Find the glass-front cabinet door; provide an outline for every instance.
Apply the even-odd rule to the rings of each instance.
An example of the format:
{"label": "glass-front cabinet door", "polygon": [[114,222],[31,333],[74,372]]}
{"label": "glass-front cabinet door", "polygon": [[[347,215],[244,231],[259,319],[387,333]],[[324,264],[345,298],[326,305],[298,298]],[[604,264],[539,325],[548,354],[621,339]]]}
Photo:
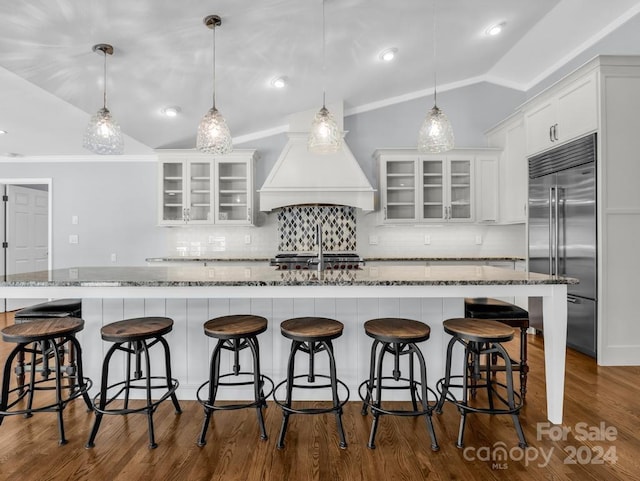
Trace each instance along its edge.
{"label": "glass-front cabinet door", "polygon": [[213,161],[188,161],[189,173],[189,200],[187,210],[185,214],[187,222],[196,223],[211,223],[213,200]]}
{"label": "glass-front cabinet door", "polygon": [[425,220],[441,220],[445,218],[445,198],[446,190],[445,181],[446,179],[445,174],[446,162],[442,159],[429,159],[422,161],[422,206],[421,217]]}
{"label": "glass-front cabinet door", "polygon": [[416,219],[416,164],[415,159],[386,159],[384,163],[384,175],[385,185],[383,194],[385,197],[383,201],[384,217],[385,221],[412,221]]}
{"label": "glass-front cabinet door", "polygon": [[217,160],[217,206],[216,223],[245,224],[251,223],[252,192],[250,189],[252,172],[248,161],[240,160]]}
{"label": "glass-front cabinet door", "polygon": [[185,180],[186,182],[185,171],[186,164],[184,161],[170,162],[161,162],[161,221],[165,223],[180,223],[184,221],[185,207]]}
{"label": "glass-front cabinet door", "polygon": [[447,216],[449,220],[472,220],[472,177],[471,173],[472,165],[471,159],[449,159],[449,176],[450,180],[449,201],[449,208]]}

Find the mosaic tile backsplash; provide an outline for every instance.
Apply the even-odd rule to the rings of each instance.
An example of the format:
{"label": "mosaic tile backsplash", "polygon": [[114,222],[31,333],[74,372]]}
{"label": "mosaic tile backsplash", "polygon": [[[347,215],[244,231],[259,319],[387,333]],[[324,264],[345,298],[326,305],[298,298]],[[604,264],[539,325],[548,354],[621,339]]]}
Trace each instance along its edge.
{"label": "mosaic tile backsplash", "polygon": [[328,251],[356,251],[356,221],[355,208],[346,206],[291,206],[280,209],[277,213],[279,241],[278,250],[282,252],[291,251],[313,251],[317,250],[316,239],[316,225],[321,222],[323,237],[323,250]]}

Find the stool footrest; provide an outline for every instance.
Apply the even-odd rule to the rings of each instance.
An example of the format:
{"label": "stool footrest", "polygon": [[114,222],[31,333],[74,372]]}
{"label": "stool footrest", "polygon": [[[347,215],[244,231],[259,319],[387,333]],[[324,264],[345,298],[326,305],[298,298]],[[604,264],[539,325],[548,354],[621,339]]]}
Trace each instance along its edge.
{"label": "stool footrest", "polygon": [[[364,405],[371,409],[372,413],[382,415],[392,415],[410,417],[416,417],[431,414],[434,410],[437,404],[429,405],[428,409],[408,410],[397,409],[395,410],[381,408],[381,402],[376,403],[373,399],[367,402],[367,396],[362,393],[363,388],[367,387],[368,380],[364,380],[358,388],[358,394]],[[393,390],[403,390],[416,389],[416,402],[422,404],[422,399],[417,388],[421,387],[421,383],[413,381],[413,386],[410,384],[402,386],[386,386],[382,385],[380,389]],[[434,403],[437,403],[438,396],[434,390],[427,387],[428,393],[433,395],[435,400]],[[411,380],[406,378],[401,378],[397,379],[411,384]],[[383,377],[382,380],[395,380],[395,377]],[[377,387],[375,383],[370,389],[371,394]]]}
{"label": "stool footrest", "polygon": [[[265,380],[269,384],[269,388],[266,394],[262,393],[259,399],[249,402],[224,405],[220,405],[210,404],[208,399],[203,399],[200,394],[203,389],[209,386],[210,382],[209,380],[200,385],[196,393],[196,397],[199,403],[207,409],[224,411],[227,410],[234,410],[259,407],[266,405],[266,401],[271,395],[275,389],[273,380],[269,377],[265,375],[260,375],[260,381],[261,389],[265,384]],[[218,386],[249,386],[254,384],[253,380],[248,381],[228,382],[218,382]],[[230,373],[220,376],[219,379],[235,376],[253,376],[253,372],[239,372],[238,374]]]}
{"label": "stool footrest", "polygon": [[[521,397],[517,392],[513,391],[515,406],[513,409],[509,408],[502,409],[494,408],[487,408],[475,407],[457,399],[450,390],[452,388],[464,389],[462,384],[449,384],[445,400],[449,402],[457,407],[468,412],[499,415],[506,414],[518,414],[522,407],[522,402]],[[508,401],[503,397],[497,391],[493,391],[497,399],[508,407]],[[435,387],[442,397],[444,379],[440,379]],[[494,381],[489,381],[492,386],[498,386],[507,389],[505,384]],[[452,375],[449,379],[462,379],[464,375]],[[473,388],[482,388],[488,386],[485,384],[475,384]]]}
{"label": "stool footrest", "polygon": [[[93,408],[97,413],[113,415],[121,415],[135,413],[147,412],[156,408],[161,403],[173,395],[179,386],[179,381],[172,377],[170,389],[166,384],[161,385],[152,385],[149,389],[163,389],[167,391],[158,399],[138,408],[133,408],[105,409],[109,404],[120,399],[118,396],[127,389],[127,381],[122,381],[108,386],[107,391],[112,390],[117,387],[121,386],[118,391],[105,401],[105,408],[99,408],[100,393],[95,396],[93,400]],[[133,382],[129,382],[128,389],[141,390],[147,390],[147,385],[138,385]],[[161,376],[151,376],[150,380],[162,380],[166,383],[166,378]],[[146,381],[146,378],[134,381]]]}
{"label": "stool footrest", "polygon": [[[329,408],[304,408],[296,409],[286,405],[286,401],[280,400],[276,397],[277,390],[286,384],[287,380],[281,382],[274,388],[274,402],[286,412],[292,414],[317,414],[337,412],[348,402],[350,394],[349,388],[347,386],[343,381],[336,379],[336,383],[346,391],[346,396],[342,400],[338,398],[338,404]],[[332,386],[330,385],[296,385],[295,383],[291,386],[304,389],[317,389],[322,387],[327,388]],[[330,376],[322,374],[315,374],[315,377],[330,379]],[[307,373],[300,375],[294,376],[294,380],[299,378],[308,377]]]}

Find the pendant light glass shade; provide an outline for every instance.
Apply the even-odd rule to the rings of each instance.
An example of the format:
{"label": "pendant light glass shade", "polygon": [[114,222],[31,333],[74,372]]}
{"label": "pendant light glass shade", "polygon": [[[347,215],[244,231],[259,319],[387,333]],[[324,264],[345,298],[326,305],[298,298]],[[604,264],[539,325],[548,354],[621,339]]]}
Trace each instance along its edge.
{"label": "pendant light glass shade", "polygon": [[83,142],[83,146],[92,152],[97,154],[108,155],[119,155],[123,154],[123,139],[120,127],[116,121],[112,118],[110,111],[106,108],[101,108],[97,113],[92,116],[85,131]]}
{"label": "pendant light glass shade", "polygon": [[113,46],[106,44],[98,44],[93,46],[93,52],[102,52],[104,55],[104,71],[103,106],[97,113],[92,116],[87,126],[83,139],[83,147],[96,154],[105,155],[119,155],[123,154],[123,138],[120,127],[117,122],[113,119],[110,112],[106,106],[106,55],[113,55]]}
{"label": "pendant light glass shade", "polygon": [[433,53],[434,75],[434,105],[428,113],[421,126],[418,135],[418,141],[417,148],[420,153],[436,153],[445,152],[454,148],[455,141],[452,127],[446,115],[437,107],[437,103],[436,58],[436,0],[433,0]]}
{"label": "pendant light glass shade", "polygon": [[452,127],[446,115],[435,105],[433,106],[423,122],[418,135],[418,150],[422,153],[438,153],[447,151],[454,148],[455,141]]}
{"label": "pendant light glass shade", "polygon": [[[341,148],[342,142],[342,135],[334,118],[325,106],[325,94],[323,91],[323,105],[316,115],[312,123],[307,145],[309,151],[313,153],[325,154],[337,152]],[[325,75],[325,52],[326,48],[325,35],[325,1],[322,0],[322,58],[323,78]]]}
{"label": "pendant light glass shade", "polygon": [[226,154],[232,151],[232,139],[230,131],[224,118],[216,108],[212,107],[206,114],[201,121],[198,127],[197,136],[197,149],[204,152],[220,155]]}
{"label": "pendant light glass shade", "polygon": [[308,139],[308,151],[315,153],[336,153],[341,147],[342,139],[342,135],[335,120],[330,112],[323,106],[316,115],[312,123],[311,130]]}
{"label": "pendant light glass shade", "polygon": [[209,28],[213,30],[213,103],[212,107],[205,115],[200,122],[197,132],[196,146],[197,150],[218,155],[223,155],[231,152],[233,148],[231,133],[224,118],[217,109],[215,103],[215,84],[216,80],[215,67],[215,29],[221,25],[221,18],[216,15],[210,15],[204,18],[204,24]]}

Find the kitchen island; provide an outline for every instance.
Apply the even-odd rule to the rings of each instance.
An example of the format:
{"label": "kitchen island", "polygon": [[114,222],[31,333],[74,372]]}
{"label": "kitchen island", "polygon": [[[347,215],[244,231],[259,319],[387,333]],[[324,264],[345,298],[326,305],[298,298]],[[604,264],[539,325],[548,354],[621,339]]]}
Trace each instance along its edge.
{"label": "kitchen island", "polygon": [[[0,281],[0,298],[81,298],[86,327],[78,336],[83,346],[85,372],[94,380],[98,380],[103,354],[109,346],[100,339],[99,329],[104,324],[126,318],[146,316],[167,316],[175,320],[174,329],[167,337],[171,345],[173,374],[180,381],[179,396],[184,399],[195,399],[196,388],[207,379],[209,356],[214,342],[204,335],[202,325],[208,319],[222,315],[248,313],[264,316],[269,320],[270,328],[259,337],[263,372],[276,380],[283,380],[289,343],[280,335],[278,326],[284,319],[300,316],[322,316],[338,319],[345,324],[344,335],[334,342],[339,369],[338,374],[351,390],[351,400],[358,400],[356,388],[367,376],[371,340],[363,333],[362,324],[370,318],[399,316],[421,320],[431,326],[431,338],[421,346],[428,364],[429,383],[432,387],[443,374],[447,337],[440,326],[444,319],[463,316],[463,297],[495,297],[534,296],[543,298],[547,408],[548,419],[554,423],[562,423],[567,312],[566,301],[567,285],[577,280],[486,266],[403,266],[391,265],[365,266],[361,269],[319,272],[313,271],[281,271],[269,266],[249,263],[243,265],[176,267],[81,267],[8,276],[7,281]],[[225,397],[238,399],[251,394],[246,392],[226,390]],[[224,358],[223,367],[228,369],[232,360]]]}

